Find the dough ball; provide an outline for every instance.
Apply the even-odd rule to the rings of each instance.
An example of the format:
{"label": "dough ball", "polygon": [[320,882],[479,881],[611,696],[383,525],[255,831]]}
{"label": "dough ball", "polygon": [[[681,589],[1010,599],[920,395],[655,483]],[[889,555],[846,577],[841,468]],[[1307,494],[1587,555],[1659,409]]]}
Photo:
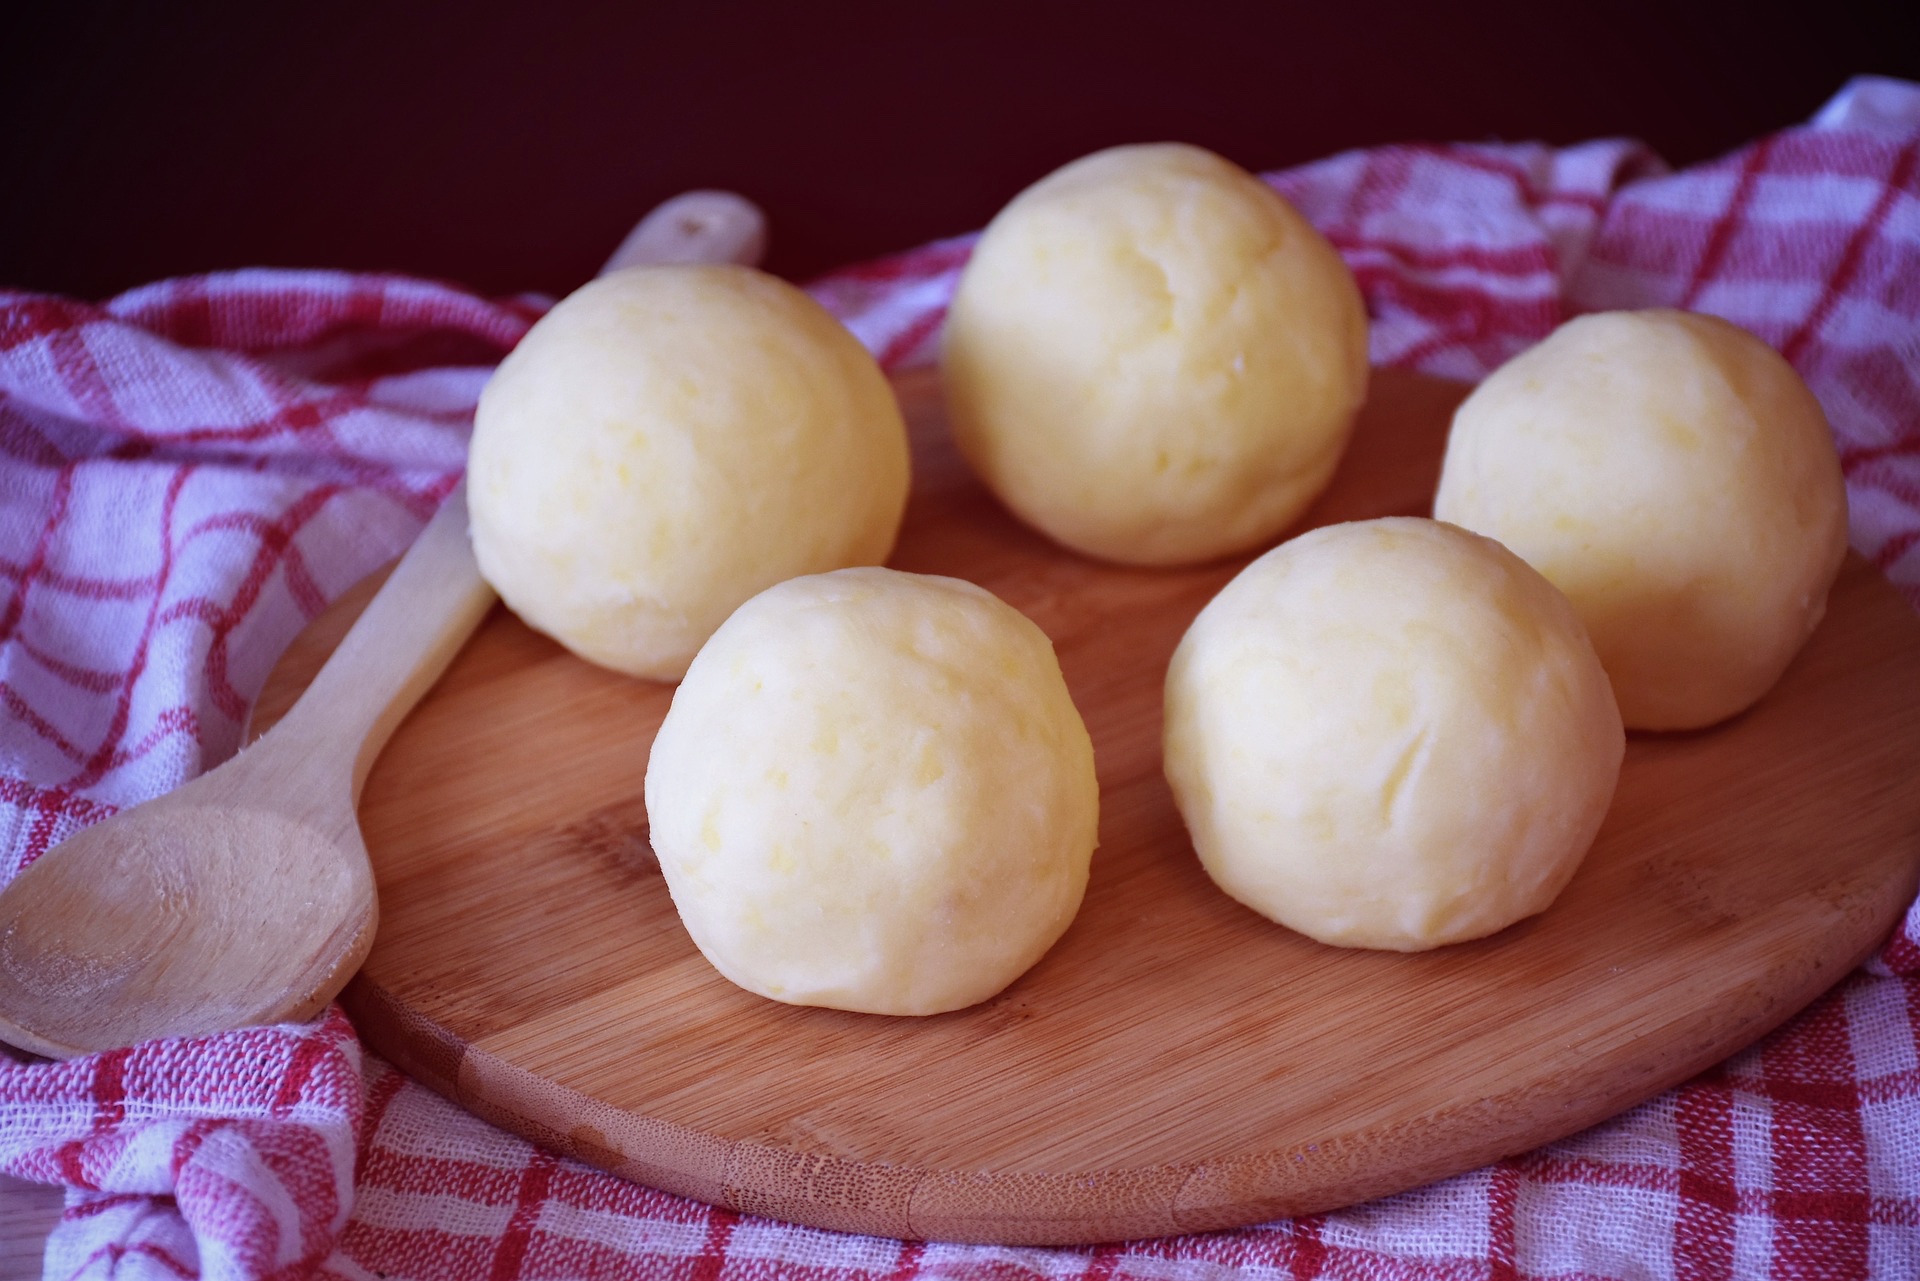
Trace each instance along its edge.
{"label": "dough ball", "polygon": [[474,549],[483,574],[520,618],[591,661],[640,677],[678,679],[701,644],[747,597],[790,576],[885,560],[897,535],[910,481],[905,427],[890,388],[870,355],[831,315],[798,290],[768,275],[739,266],[648,266],[604,276],[565,299],[533,327],[488,383],[478,405],[467,478]]}
{"label": "dough ball", "polygon": [[1583,859],[1609,806],[1624,752],[1624,731],[1604,673],[1569,603],[1547,581],[1499,544],[1437,521],[1395,518],[1324,527],[1288,542],[1247,566],[1198,616],[1175,653],[1166,682],[1164,758],[1167,775],[1203,866],[1227,894],[1283,925],[1330,944],[1411,951],[1484,936],[1548,907]]}
{"label": "dough ball", "polygon": [[1488,377],[1455,414],[1434,515],[1497,538],[1566,593],[1588,629],[1630,728],[1661,730],[1702,727],[1741,712],[1771,688],[1820,620],[1848,540],[1844,484],[1832,438],[1820,406],[1788,364],[1761,340],[1720,318],[1674,311],[1595,314],[1571,321]]}
{"label": "dough ball", "polygon": [[1096,839],[1098,796],[1091,744],[1046,636],[1020,613],[972,583],[882,569],[851,569],[783,582],[744,604],[703,647],[678,690],[652,750],[645,788],[652,840],[676,906],[695,944],[722,974],[744,988],[779,1001],[876,1013],[922,1015],[962,1008],[994,995],[1035,963],[1067,928],[1081,903]]}
{"label": "dough ball", "polygon": [[1073,162],[1019,195],[988,226],[961,278],[944,334],[943,378],[958,446],[987,484],[1018,516],[1067,546],[1098,557],[1135,564],[1175,564],[1217,557],[1267,542],[1302,514],[1330,480],[1365,392],[1368,369],[1366,317],[1359,290],[1338,254],[1293,208],[1257,178],[1203,149],[1172,144],[1116,148]]}

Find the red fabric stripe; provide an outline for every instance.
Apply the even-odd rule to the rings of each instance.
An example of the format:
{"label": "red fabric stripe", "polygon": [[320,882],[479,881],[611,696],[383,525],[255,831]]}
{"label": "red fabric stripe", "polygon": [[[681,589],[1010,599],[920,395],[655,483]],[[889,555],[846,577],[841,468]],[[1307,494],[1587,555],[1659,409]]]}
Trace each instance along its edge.
{"label": "red fabric stripe", "polygon": [[198,1281],[202,1274],[162,1247],[151,1243],[139,1243],[127,1248],[126,1253],[139,1255],[149,1259],[183,1281]]}
{"label": "red fabric stripe", "polygon": [[116,687],[120,676],[118,672],[82,667],[65,661],[22,639],[16,639],[14,643],[38,665],[67,684],[89,693],[109,693]]}
{"label": "red fabric stripe", "polygon": [[1116,1275],[1117,1268],[1123,1253],[1123,1247],[1109,1243],[1094,1246],[1081,1275],[1084,1281],[1108,1281]]}
{"label": "red fabric stripe", "polygon": [[522,1173],[514,1211],[496,1252],[488,1276],[488,1281],[513,1281],[520,1276],[523,1263],[530,1246],[541,1206],[546,1199],[549,1183],[558,1159],[544,1151],[536,1149]]}
{"label": "red fabric stripe", "polygon": [[1831,313],[1853,284],[1868,244],[1878,235],[1897,201],[1908,194],[1907,189],[1913,182],[1916,158],[1920,153],[1920,139],[1902,148],[1887,184],[1864,222],[1855,228],[1832,275],[1826,284],[1816,306],[1781,347],[1781,353],[1790,362],[1797,364],[1805,349],[1826,322]]}
{"label": "red fabric stripe", "polygon": [[202,1160],[185,1166],[174,1188],[176,1199],[181,1205],[218,1211],[222,1219],[220,1241],[237,1260],[236,1275],[268,1281],[285,1281],[284,1275],[276,1275],[271,1265],[281,1246],[280,1222],[259,1194],[264,1190],[244,1177],[250,1171],[230,1165]]}
{"label": "red fabric stripe", "polygon": [[695,1261],[687,1281],[719,1281],[726,1263],[726,1252],[734,1229],[740,1220],[740,1215],[724,1208],[712,1207],[708,1215],[708,1232],[699,1257]]}
{"label": "red fabric stripe", "polygon": [[362,392],[338,391],[324,397],[305,399],[287,405],[261,420],[232,426],[202,427],[159,433],[134,432],[137,439],[174,446],[214,443],[226,445],[253,443],[280,436],[298,436],[324,428],[339,415],[364,407],[366,398]]}
{"label": "red fabric stripe", "polygon": [[166,314],[167,323],[165,336],[170,341],[186,348],[209,348],[215,346],[216,339],[213,309],[208,280],[204,277],[191,277],[173,282]]}
{"label": "red fabric stripe", "polygon": [[0,454],[28,466],[52,470],[76,460],[73,453],[51,438],[31,416],[15,409],[8,403],[4,390],[0,390]]}
{"label": "red fabric stripe", "polygon": [[1320,1276],[1328,1258],[1328,1251],[1321,1239],[1321,1230],[1325,1220],[1324,1214],[1298,1217],[1291,1221],[1285,1265],[1294,1281],[1313,1281]]}
{"label": "red fabric stripe", "polygon": [[333,1038],[317,1033],[300,1038],[290,1056],[278,1089],[270,1106],[270,1114],[278,1119],[285,1119],[301,1101],[314,1072],[335,1051],[336,1043]]}
{"label": "red fabric stripe", "polygon": [[102,1190],[85,1168],[85,1156],[89,1142],[110,1132],[125,1119],[125,1068],[132,1049],[123,1048],[99,1054],[93,1062],[89,1088],[93,1109],[89,1135],[62,1145],[54,1156],[64,1182],[90,1192]]}
{"label": "red fabric stripe", "polygon": [[1413,163],[1412,152],[1399,148],[1384,148],[1367,152],[1362,159],[1360,174],[1345,196],[1337,222],[1338,226],[1348,231],[1356,243],[1365,243],[1365,237],[1361,229],[1368,215],[1388,204],[1389,197],[1404,188]]}
{"label": "red fabric stripe", "polygon": [[40,577],[46,565],[55,533],[65,523],[70,505],[75,469],[74,464],[61,468],[55,479],[50,511],[42,527],[33,552],[18,577],[19,584],[0,617],[0,642],[5,642],[13,636],[23,616],[29,592]]}
{"label": "red fabric stripe", "polygon": [[1524,203],[1530,206],[1557,205],[1571,205],[1600,212],[1606,208],[1606,196],[1591,192],[1544,190],[1538,186],[1532,174],[1515,162],[1458,144],[1443,144],[1418,147],[1412,149],[1448,162],[1505,178],[1511,182]]}
{"label": "red fabric stripe", "polygon": [[78,791],[98,782],[109,769],[128,726],[134,691],[146,666],[166,584],[173,570],[175,554],[173,519],[180,492],[195,469],[189,465],[176,471],[170,479],[163,499],[160,536],[162,562],[159,571],[160,586],[150,605],[143,630],[121,688],[107,733],[80,771],[64,785]]}
{"label": "red fabric stripe", "polygon": [[0,293],[0,356],[28,343],[48,338],[55,333],[74,329],[101,320],[104,314],[99,308],[72,300],[42,295]]}
{"label": "red fabric stripe", "polygon": [[903,1243],[896,1265],[888,1275],[887,1281],[908,1281],[916,1275],[925,1249],[924,1243],[915,1241]]}
{"label": "red fabric stripe", "polygon": [[50,848],[59,820],[67,812],[64,806],[55,801],[53,794],[43,794],[36,803],[34,819],[19,866],[23,870]]}
{"label": "red fabric stripe", "polygon": [[130,747],[116,749],[107,763],[109,772],[142,759],[167,740],[178,737],[185,737],[200,745],[202,739],[199,718],[193,709],[182,705],[162,710],[147,733]]}
{"label": "red fabric stripe", "polygon": [[47,348],[53,369],[64,390],[94,424],[123,431],[126,425],[113,394],[113,382],[104,375],[93,355],[88,340],[89,327],[83,327],[57,331],[47,335]]}
{"label": "red fabric stripe", "polygon": [[[1858,1084],[1850,1079],[1803,1079],[1766,1077],[1758,1080],[1741,1082],[1742,1089],[1768,1099],[1777,1106],[1788,1105],[1827,1110],[1856,1109],[1859,1101]],[[1801,1017],[1811,1023],[1821,1023],[1838,1016],[1844,1008],[1837,992],[1808,1009]],[[1829,1048],[1842,1048],[1837,1040],[1828,1041]],[[1828,1034],[1824,1028],[1818,1033],[1824,1040]],[[1807,1036],[1816,1034],[1808,1027]]]}
{"label": "red fabric stripe", "polygon": [[1795,1035],[1769,1043],[1760,1055],[1770,1095],[1775,1099],[1769,1130],[1773,1189],[1767,1212],[1773,1222],[1773,1258],[1779,1276],[1866,1276],[1869,1250],[1868,1163],[1845,1000],[1829,996],[1795,1021]]}
{"label": "red fabric stripe", "polygon": [[176,1140],[169,1158],[169,1174],[177,1182],[182,1170],[193,1160],[208,1137],[218,1131],[232,1126],[235,1122],[229,1118],[208,1118],[194,1121]]}
{"label": "red fabric stripe", "polygon": [[[110,579],[68,575],[44,566],[39,572],[37,581],[48,589],[90,600],[131,600],[143,597],[157,586],[157,575],[147,575],[140,578]],[[34,571],[31,565],[0,559],[0,576],[20,580]]]}
{"label": "red fabric stripe", "polygon": [[322,485],[306,493],[266,528],[256,553],[231,602],[220,614],[214,629],[207,661],[208,692],[217,707],[235,721],[245,719],[248,701],[232,686],[228,674],[230,635],[251,610],[277,567],[288,556],[297,555],[294,538],[341,490],[339,486]]}
{"label": "red fabric stripe", "polygon": [[1920,431],[1904,433],[1890,441],[1872,446],[1865,446],[1841,449],[1840,462],[1843,469],[1851,477],[1852,473],[1874,463],[1890,459],[1901,459],[1920,456]]}
{"label": "red fabric stripe", "polygon": [[390,1069],[377,1079],[368,1094],[360,1129],[357,1159],[357,1172],[365,1168],[387,1111],[393,1100],[407,1084],[407,1078],[397,1071]]}
{"label": "red fabric stripe", "polygon": [[[1887,467],[1875,467],[1853,478],[1850,487],[1855,494],[1862,495],[1869,492],[1878,492],[1884,494],[1906,509],[1898,518],[1902,525],[1909,525],[1920,513],[1920,470],[1916,470],[1911,477]],[[1899,585],[1911,595],[1911,585]],[[1893,533],[1889,537],[1903,537],[1904,533]]]}
{"label": "red fabric stripe", "polygon": [[706,1206],[643,1185],[604,1176],[601,1172],[564,1163],[555,1173],[550,1195],[578,1209],[680,1224],[706,1223]]}
{"label": "red fabric stripe", "polygon": [[1871,1224],[1920,1228],[1920,1198],[1876,1197],[1871,1198],[1869,1212]]}
{"label": "red fabric stripe", "polygon": [[71,1222],[91,1218],[107,1211],[130,1204],[144,1204],[149,1198],[143,1194],[127,1193],[123,1194],[101,1194],[64,1207],[60,1217],[63,1222]]}
{"label": "red fabric stripe", "polygon": [[1492,1169],[1488,1193],[1488,1281],[1514,1281],[1518,1276],[1516,1217],[1521,1177],[1510,1161],[1502,1161]]}
{"label": "red fabric stripe", "polygon": [[[1820,387],[1844,386],[1855,407],[1836,427],[1836,440],[1844,447],[1865,446],[1874,441],[1906,439],[1920,445],[1920,359],[1894,345],[1866,347],[1852,342],[1824,344],[1819,369],[1808,372]],[[1920,245],[1906,258],[1911,265],[1904,280],[1874,282],[1881,286],[1876,311],[1901,318],[1894,322],[1920,332]],[[1870,244],[1863,256],[1862,272],[1878,264],[1880,256],[1898,260],[1886,237]],[[1866,282],[1856,281],[1851,291],[1857,295],[1867,288]],[[1920,447],[1909,453],[1909,461],[1920,462]],[[1888,297],[1896,291],[1905,291],[1905,297]]]}
{"label": "red fabric stripe", "polygon": [[942,307],[930,311],[916,319],[885,345],[876,361],[884,368],[891,368],[906,358],[942,325],[948,310]]}
{"label": "red fabric stripe", "polygon": [[518,1195],[520,1172],[517,1167],[504,1167],[492,1161],[463,1156],[436,1156],[414,1153],[397,1156],[385,1148],[370,1149],[358,1181],[363,1188],[376,1186],[399,1195],[417,1195],[448,1187],[457,1187],[462,1197],[476,1204],[511,1207]]}
{"label": "red fabric stripe", "polygon": [[0,704],[34,731],[37,735],[75,763],[83,762],[87,755],[82,749],[68,740],[49,722],[8,682],[0,681]]}
{"label": "red fabric stripe", "polygon": [[1733,238],[1743,221],[1759,176],[1764,170],[1774,145],[1773,138],[1766,138],[1752,147],[1742,161],[1735,187],[1727,207],[1715,222],[1686,289],[1676,305],[1683,309],[1691,309],[1708,283],[1717,278]]}
{"label": "red fabric stripe", "polygon": [[34,820],[14,874],[28,866],[46,851],[59,820],[70,817],[85,826],[117,812],[116,808],[77,797],[60,789],[38,789],[17,779],[0,777],[0,803],[12,804],[34,812]]}
{"label": "red fabric stripe", "polygon": [[96,1134],[107,1132],[121,1124],[125,1117],[126,1089],[125,1075],[128,1061],[134,1052],[134,1047],[126,1047],[98,1054],[91,1092],[95,1110],[93,1125]]}
{"label": "red fabric stripe", "polygon": [[1559,305],[1550,288],[1551,266],[1545,246],[1538,248],[1540,288],[1531,294],[1496,295],[1476,281],[1439,281],[1423,277],[1411,277],[1388,266],[1364,262],[1351,266],[1355,276],[1377,306],[1389,307],[1441,325],[1478,334],[1504,330],[1523,336],[1543,334],[1559,321]]}
{"label": "red fabric stripe", "polygon": [[1907,1035],[1918,1051],[1920,1048],[1920,981],[1905,981],[1900,985],[1907,1025]]}
{"label": "red fabric stripe", "polygon": [[1615,1187],[1662,1193],[1675,1193],[1680,1185],[1678,1172],[1670,1168],[1623,1160],[1562,1156],[1547,1148],[1518,1159],[1516,1167],[1534,1182],[1601,1187]]}
{"label": "red fabric stripe", "polygon": [[1732,1281],[1734,1222],[1737,1200],[1733,1163],[1732,1098],[1718,1071],[1681,1087],[1674,1111],[1680,1158],[1679,1201],[1674,1222],[1673,1252],[1676,1281]]}
{"label": "red fabric stripe", "polygon": [[1549,247],[1541,242],[1504,246],[1463,245],[1423,246],[1365,237],[1335,228],[1327,232],[1327,238],[1349,258],[1381,257],[1403,267],[1426,271],[1443,271],[1465,267],[1485,274],[1513,278],[1531,277],[1544,273],[1551,277],[1554,265]]}
{"label": "red fabric stripe", "polygon": [[1888,540],[1874,557],[1875,566],[1885,572],[1906,555],[1920,540],[1920,529],[1910,529],[1897,534]]}
{"label": "red fabric stripe", "polygon": [[[1878,960],[1892,973],[1899,976],[1910,976],[1920,971],[1920,939],[1916,939],[1904,924],[1883,949]],[[1908,992],[1911,999],[1913,990],[1911,985]]]}
{"label": "red fabric stripe", "polygon": [[[175,342],[188,342],[195,332],[195,319],[180,312],[185,290],[199,290],[210,300],[208,332],[217,346],[254,355],[303,352],[347,336],[361,339],[455,332],[504,351],[512,346],[546,307],[527,298],[486,300],[452,287],[407,277],[368,273],[310,271],[291,282],[283,275],[270,280],[225,273],[179,278],[133,289],[88,312],[86,318],[107,317]],[[359,294],[374,289],[383,295],[381,331],[372,335],[355,326],[367,313]],[[15,304],[0,294],[0,306],[61,301],[20,294]]]}
{"label": "red fabric stripe", "polygon": [[[116,750],[108,763],[109,770],[142,758],[162,741],[177,734],[199,739],[198,721],[191,708],[176,707],[164,710],[157,716],[153,729],[130,749]],[[77,765],[86,760],[86,753],[63,737],[30,706],[10,685],[0,681],[0,703],[63,755]],[[51,819],[62,816],[68,812],[42,809],[41,813]],[[98,813],[103,818],[116,811],[113,807],[107,807]],[[54,793],[64,794],[65,789],[56,787]],[[41,850],[36,848],[30,852],[36,856]]]}
{"label": "red fabric stripe", "polygon": [[290,543],[283,561],[283,578],[290,595],[306,617],[310,619],[323,612],[328,603],[326,594],[312,575],[304,555],[297,544]]}
{"label": "red fabric stripe", "polygon": [[115,806],[76,797],[58,788],[40,789],[18,778],[0,776],[0,802],[26,806],[38,806],[50,799],[63,810],[83,820],[102,818],[116,812]]}
{"label": "red fabric stripe", "polygon": [[104,1259],[109,1263],[108,1271],[106,1275],[110,1276],[118,1262],[125,1252],[123,1247],[116,1242],[110,1242],[97,1248],[89,1254],[71,1274],[72,1278],[85,1277],[95,1263]]}

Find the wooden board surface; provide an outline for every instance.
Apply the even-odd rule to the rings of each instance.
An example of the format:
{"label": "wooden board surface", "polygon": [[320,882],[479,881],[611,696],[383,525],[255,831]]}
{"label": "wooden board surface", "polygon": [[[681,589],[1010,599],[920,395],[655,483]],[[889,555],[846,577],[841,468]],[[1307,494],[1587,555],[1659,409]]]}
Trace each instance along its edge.
{"label": "wooden board surface", "polygon": [[26,1278],[42,1276],[48,1236],[60,1220],[65,1204],[64,1188],[28,1182],[0,1174],[0,1278]]}
{"label": "wooden board surface", "polygon": [[[1850,558],[1822,626],[1778,687],[1750,713],[1705,733],[1631,736],[1616,800],[1588,861],[1552,910],[1489,939],[1414,956],[1330,949],[1267,922],[1217,892],[1198,867],[1159,769],[1160,696],[1165,663],[1191,617],[1244,562],[1180,571],[1122,570],[1065,553],[1013,522],[970,477],[946,441],[930,376],[898,383],[915,437],[916,488],[894,566],[972,578],[1027,613],[1051,636],[1094,741],[1102,790],[1101,842],[1082,913],[1055,949],[1000,997],[967,1011],[916,1020],[787,1007],[736,990],[705,964],[678,923],[647,844],[642,785],[649,744],[672,691],[591,668],[498,611],[398,733],[372,775],[360,812],[383,900],[378,941],[344,1000],[368,1044],[466,1108],[548,1147],[655,1186],[740,1210],[842,1230],[937,1239],[1063,1244],[1210,1229],[1337,1207],[1414,1186],[1577,1131],[1685,1079],[1775,1027],[1844,975],[1885,937],[1914,893],[1920,851],[1920,620],[1873,570]],[[1458,385],[1382,371],[1348,458],[1310,523],[1426,511]],[[302,686],[353,612],[347,601],[306,632],[275,672],[255,719],[270,724]]]}

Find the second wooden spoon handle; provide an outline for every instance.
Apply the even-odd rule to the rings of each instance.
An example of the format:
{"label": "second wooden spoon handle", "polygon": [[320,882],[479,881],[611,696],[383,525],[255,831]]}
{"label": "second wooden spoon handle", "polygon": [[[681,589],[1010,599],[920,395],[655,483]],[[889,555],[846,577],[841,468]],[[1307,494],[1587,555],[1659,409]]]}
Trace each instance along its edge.
{"label": "second wooden spoon handle", "polygon": [[603,276],[628,267],[649,264],[735,263],[755,265],[763,258],[767,243],[766,218],[756,206],[731,192],[692,191],[663,203],[637,224],[599,271]]}
{"label": "second wooden spoon handle", "polygon": [[[460,481],[306,691],[268,738],[316,745],[358,743],[351,789],[356,801],[370,768],[393,730],[442,673],[496,599],[481,576],[470,546],[464,479]],[[765,250],[765,217],[748,201],[724,192],[693,192],[660,205],[635,228],[601,273],[647,263],[756,262]]]}

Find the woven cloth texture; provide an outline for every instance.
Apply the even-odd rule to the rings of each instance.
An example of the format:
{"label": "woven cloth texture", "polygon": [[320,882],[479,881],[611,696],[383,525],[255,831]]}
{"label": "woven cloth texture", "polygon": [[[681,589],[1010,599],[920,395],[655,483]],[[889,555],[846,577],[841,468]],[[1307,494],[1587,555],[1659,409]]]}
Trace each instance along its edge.
{"label": "woven cloth texture", "polygon": [[[48,1279],[298,1278],[935,1277],[1643,1278],[1920,1276],[1920,909],[1870,962],[1761,1044],[1640,1107],[1570,1139],[1428,1187],[1339,1212],[1202,1236],[1061,1250],[907,1243],[798,1228],[677,1199],[542,1152],[465,1114],[362,1050],[337,1007],[317,1022],[155,1043],[57,1064],[0,1059],[0,1170],[68,1189],[45,1262]],[[329,601],[404,547],[455,480],[480,386],[545,305],[396,276],[253,270],[156,283],[98,304],[0,291],[0,881],[79,828],[176,785],[234,752],[247,708],[285,644]],[[1396,146],[1351,153],[1269,177],[1347,257],[1369,302],[1374,363],[1475,379],[1582,311],[1672,305],[1725,315],[1783,351],[1827,408],[1847,475],[1853,545],[1920,603],[1920,85],[1863,78],[1808,123],[1679,173],[1636,144]],[[945,305],[973,242],[965,237],[839,272],[810,286],[891,369],[933,361]]]}

